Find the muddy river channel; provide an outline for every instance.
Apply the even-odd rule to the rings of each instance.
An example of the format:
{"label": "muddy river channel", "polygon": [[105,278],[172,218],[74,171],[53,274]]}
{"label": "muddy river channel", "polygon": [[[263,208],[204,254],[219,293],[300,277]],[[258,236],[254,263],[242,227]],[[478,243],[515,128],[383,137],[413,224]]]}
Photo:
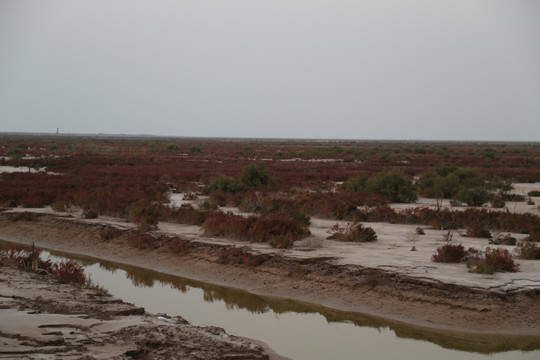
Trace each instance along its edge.
{"label": "muddy river channel", "polygon": [[114,296],[143,307],[151,313],[165,313],[172,316],[179,315],[195,325],[203,326],[210,325],[222,327],[230,334],[247,337],[265,342],[280,355],[296,360],[309,359],[440,359],[514,359],[540,359],[540,340],[531,338],[502,336],[488,336],[430,331],[359,314],[339,311],[300,302],[259,296],[244,291],[176,277],[137,267],[108,262],[72,254],[44,251],[42,255],[56,261],[69,259],[79,261],[93,281],[106,289]]}

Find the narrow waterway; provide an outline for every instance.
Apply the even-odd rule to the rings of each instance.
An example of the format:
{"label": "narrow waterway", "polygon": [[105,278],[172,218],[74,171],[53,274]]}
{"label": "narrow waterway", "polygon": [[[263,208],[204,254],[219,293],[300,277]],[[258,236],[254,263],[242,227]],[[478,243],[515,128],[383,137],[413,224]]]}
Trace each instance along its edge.
{"label": "narrow waterway", "polygon": [[229,333],[251,338],[265,342],[279,354],[294,359],[409,359],[511,359],[515,360],[540,359],[540,340],[520,337],[488,336],[435,332],[394,323],[360,314],[338,311],[299,302],[258,296],[242,291],[163,274],[137,267],[123,265],[71,254],[44,251],[42,255],[56,261],[69,259],[78,261],[94,282],[104,287],[114,296],[143,307],[151,313],[166,313],[172,316],[179,315],[196,325],[210,325],[222,327]]}

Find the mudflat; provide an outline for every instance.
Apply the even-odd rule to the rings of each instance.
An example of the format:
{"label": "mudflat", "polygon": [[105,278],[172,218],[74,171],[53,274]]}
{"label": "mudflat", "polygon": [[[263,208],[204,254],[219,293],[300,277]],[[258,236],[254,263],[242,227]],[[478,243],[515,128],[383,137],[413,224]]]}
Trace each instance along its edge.
{"label": "mudflat", "polygon": [[49,276],[39,275],[35,273],[14,268],[0,267],[0,340],[2,344],[0,351],[0,358],[46,358],[52,356],[68,359],[90,358],[95,359],[169,358],[216,359],[270,359],[262,347],[244,339],[227,334],[223,329],[215,327],[199,327],[191,325],[180,316],[170,317],[164,314],[158,315],[148,314],[144,309],[103,294],[99,290],[85,288],[70,284],[63,284]]}
{"label": "mudflat", "polygon": [[[123,235],[108,241],[102,240],[99,233],[105,224],[113,224],[113,220],[86,221],[78,219],[53,216],[42,216],[32,221],[12,221],[0,215],[0,238],[27,244],[35,242],[36,246],[86,255],[117,262],[144,267],[165,273],[247,290],[256,294],[295,299],[340,310],[360,312],[432,330],[443,331],[537,337],[540,332],[540,290],[534,263],[521,263],[523,272],[514,279],[506,279],[504,274],[468,276],[463,264],[446,264],[432,271],[422,270],[422,263],[407,271],[399,270],[399,262],[394,269],[388,261],[379,266],[369,264],[374,261],[366,251],[367,265],[347,260],[346,256],[338,257],[339,251],[330,252],[328,247],[309,248],[308,244],[302,244],[290,250],[273,250],[260,244],[235,243],[253,252],[273,254],[270,260],[256,267],[236,264],[221,264],[216,261],[223,246],[231,245],[231,241],[203,238],[196,227],[176,225],[160,224],[161,233],[181,229],[182,236],[189,238],[193,246],[189,254],[179,255],[159,249],[145,250],[129,247]],[[446,282],[442,275],[445,271],[453,277]],[[349,254],[355,249],[351,247],[340,251]],[[389,245],[382,242],[377,245],[383,250]],[[422,243],[416,243],[415,247],[422,248]]]}

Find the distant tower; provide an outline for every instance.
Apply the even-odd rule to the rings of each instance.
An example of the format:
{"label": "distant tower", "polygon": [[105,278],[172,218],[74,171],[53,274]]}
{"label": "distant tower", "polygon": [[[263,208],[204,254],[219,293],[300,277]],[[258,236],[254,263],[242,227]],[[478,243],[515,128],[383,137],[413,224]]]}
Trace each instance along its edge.
{"label": "distant tower", "polygon": [[59,132],[59,128],[57,128],[56,133],[58,136]]}

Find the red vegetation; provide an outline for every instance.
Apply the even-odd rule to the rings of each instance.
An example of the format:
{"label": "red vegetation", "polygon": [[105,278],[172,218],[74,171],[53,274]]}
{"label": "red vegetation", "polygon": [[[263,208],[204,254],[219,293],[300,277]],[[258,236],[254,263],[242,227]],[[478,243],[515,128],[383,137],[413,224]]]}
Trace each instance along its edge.
{"label": "red vegetation", "polygon": [[246,250],[246,249],[229,246],[224,246],[226,247],[221,248],[217,260],[218,263],[223,264],[244,264],[250,266],[257,266],[261,265],[267,261],[272,257],[268,256],[270,255],[254,254]]}
{"label": "red vegetation", "polygon": [[534,234],[540,231],[540,217],[530,213],[507,213],[484,209],[469,208],[462,210],[439,209],[423,208],[412,208],[397,212],[393,209],[387,206],[380,206],[374,208],[359,210],[354,214],[357,221],[381,222],[428,225],[438,229],[445,229],[468,228],[472,226],[488,227],[494,230],[509,231]]}
{"label": "red vegetation", "polygon": [[0,266],[14,266],[18,268],[35,272],[42,274],[52,274],[55,278],[64,283],[73,283],[83,285],[87,283],[86,277],[82,268],[79,264],[70,261],[57,263],[52,264],[49,260],[45,261],[40,258],[40,251],[33,247],[23,246],[11,246],[0,251]]}
{"label": "red vegetation", "polygon": [[150,250],[159,248],[161,245],[161,239],[152,235],[148,233],[140,232],[133,232],[128,234],[127,238],[127,242],[129,246],[134,247],[140,249],[150,249]]}
{"label": "red vegetation", "polygon": [[290,216],[278,213],[264,214],[260,216],[251,216],[247,218],[229,213],[225,214],[221,212],[213,212],[208,214],[204,226],[204,235],[209,236],[227,237],[256,242],[268,242],[277,238],[286,238],[292,241],[307,237],[310,233],[306,224]]}
{"label": "red vegetation", "polygon": [[488,247],[485,252],[484,256],[475,258],[468,261],[468,266],[471,272],[490,274],[498,271],[515,272],[519,271],[519,265],[515,263],[511,255],[507,249],[497,248],[490,248]]}
{"label": "red vegetation", "polygon": [[80,285],[84,285],[86,282],[86,276],[84,275],[84,271],[80,265],[74,262],[70,261],[66,262],[62,262],[53,264],[52,268],[52,272],[53,276],[63,283],[74,283]]}
{"label": "red vegetation", "polygon": [[458,263],[466,260],[467,252],[463,246],[463,245],[446,244],[441,247],[437,248],[436,252],[432,257],[432,261],[436,262],[451,263]]}
{"label": "red vegetation", "polygon": [[140,249],[151,250],[162,248],[169,252],[184,255],[190,253],[193,247],[191,241],[182,238],[178,236],[153,235],[148,233],[142,232],[134,231],[127,234],[127,245]]}
{"label": "red vegetation", "polygon": [[192,250],[193,246],[191,242],[191,241],[183,239],[179,238],[181,237],[173,236],[175,237],[169,237],[164,239],[163,243],[167,246],[168,251],[178,254],[183,255],[189,254]]}
{"label": "red vegetation", "polygon": [[[19,137],[19,136],[0,137],[0,155],[10,157],[0,159],[0,165],[46,168],[53,173],[0,173],[0,206],[36,207],[50,205],[59,211],[79,206],[87,217],[108,215],[130,219],[143,231],[155,229],[159,220],[205,226],[205,231],[213,236],[229,236],[250,241],[266,241],[278,247],[288,247],[294,240],[308,235],[306,222],[310,216],[351,221],[375,221],[427,225],[440,229],[467,228],[473,223],[483,229],[529,233],[532,239],[540,233],[540,217],[530,214],[514,214],[473,209],[461,211],[422,209],[412,209],[397,213],[385,205],[389,199],[364,192],[362,187],[341,186],[337,183],[354,179],[371,178],[384,171],[392,171],[411,176],[417,176],[440,168],[453,166],[480,173],[487,178],[497,177],[510,181],[538,181],[540,177],[540,147],[536,144],[498,144],[343,141],[276,141],[176,139]],[[233,194],[214,191],[203,210],[188,205],[176,208],[166,206],[168,192],[186,191],[185,200],[193,200],[215,176],[237,179],[244,185],[243,190]],[[262,217],[236,218],[209,212],[216,206],[233,205],[250,212],[262,213]],[[263,169],[272,181],[265,182],[265,186],[256,186],[260,178],[246,177],[246,169]],[[358,206],[378,206],[371,209],[359,210]],[[138,242],[138,246],[155,246]]]}
{"label": "red vegetation", "polygon": [[518,256],[520,259],[533,260],[540,260],[540,246],[534,243],[526,242],[518,247],[516,250],[517,250]]}

